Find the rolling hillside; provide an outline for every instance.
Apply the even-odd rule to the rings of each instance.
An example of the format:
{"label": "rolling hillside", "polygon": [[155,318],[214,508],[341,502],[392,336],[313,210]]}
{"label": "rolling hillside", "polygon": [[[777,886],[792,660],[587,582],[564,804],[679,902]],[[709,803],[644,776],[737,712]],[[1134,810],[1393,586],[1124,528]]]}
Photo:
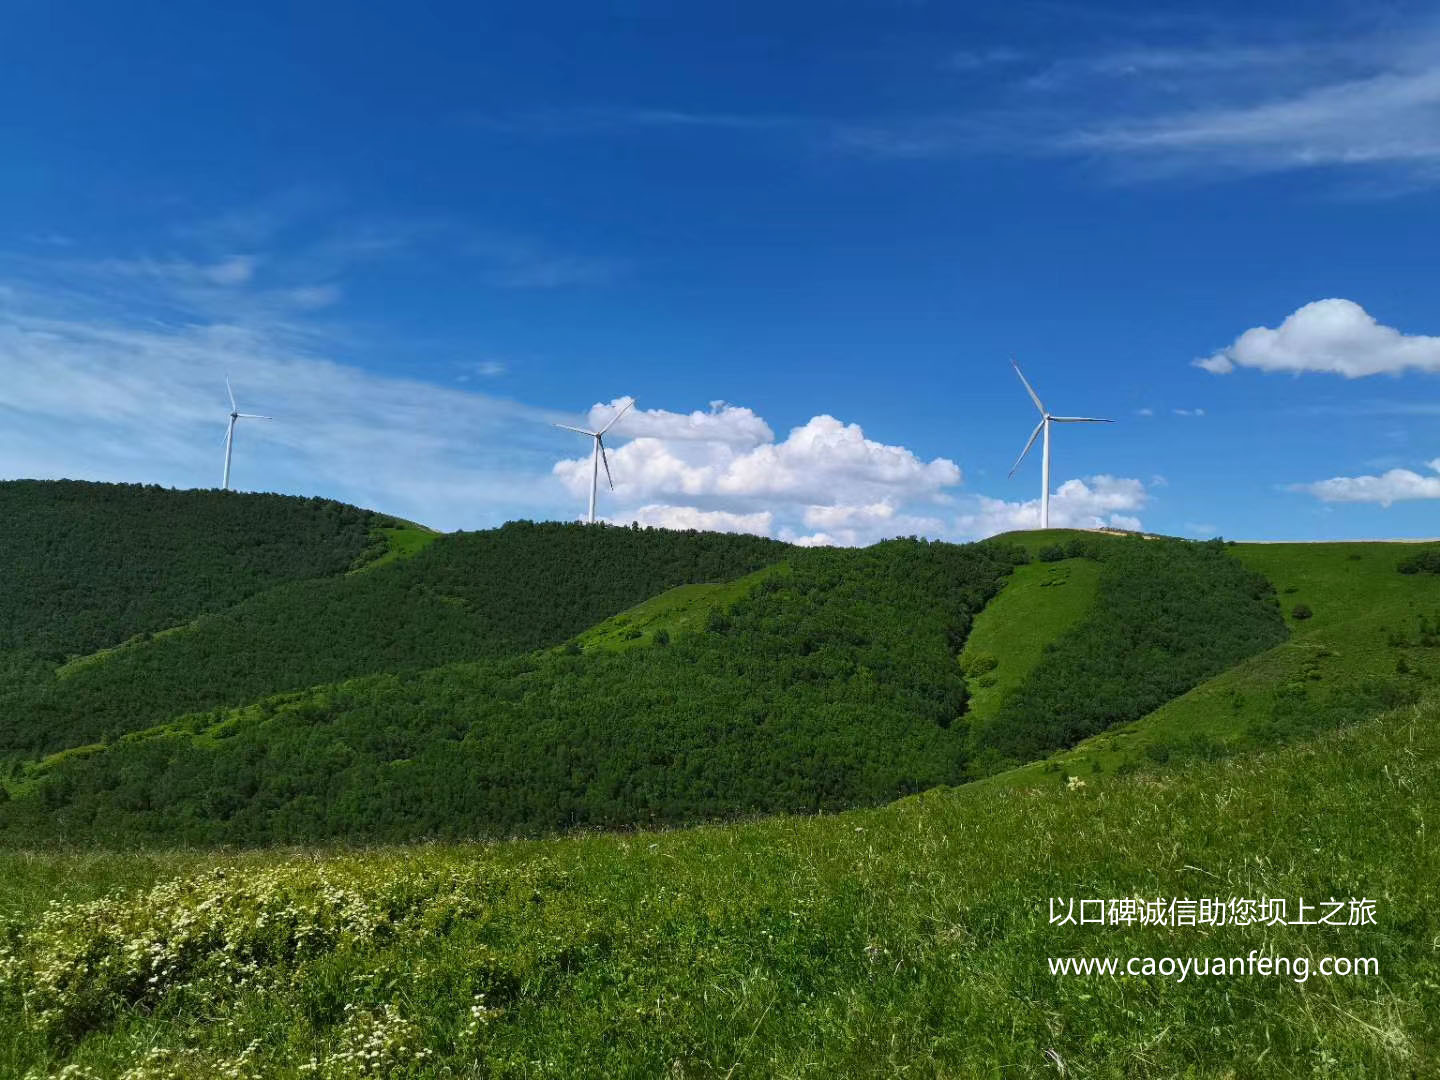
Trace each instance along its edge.
{"label": "rolling hillside", "polygon": [[412,544],[406,558],[378,559],[364,571],[279,584],[175,629],[14,684],[8,711],[19,720],[0,729],[0,753],[34,755],[114,739],[188,713],[251,702],[270,694],[367,674],[416,671],[458,661],[503,657],[553,645],[662,590],[681,584],[730,580],[782,557],[786,545],[756,537],[515,522],[500,529],[435,537],[422,547]]}
{"label": "rolling hillside", "polygon": [[[896,540],[864,550],[796,550],[756,538],[517,523],[496,531],[437,538],[414,556],[360,573],[280,586],[174,632],[62,668],[27,704],[9,745],[30,750],[10,762],[0,833],[10,843],[51,839],[83,843],[269,843],[333,838],[383,840],[523,834],[582,827],[682,823],[758,813],[846,809],[991,774],[1132,719],[1285,635],[1267,584],[1217,546],[1072,534],[1040,564],[1007,542],[962,546]],[[1065,618],[1042,623],[1054,634],[1016,638],[1015,613],[1049,612],[1036,598],[1058,592],[1056,573],[1077,581]],[[1003,692],[972,711],[968,699],[986,643],[1005,652]]]}
{"label": "rolling hillside", "polygon": [[[236,710],[195,716],[82,753],[67,751],[21,770],[10,804],[0,807],[0,837],[247,843],[341,838],[402,839],[524,833],[580,826],[675,822],[759,812],[832,810],[879,802],[961,779],[966,758],[965,683],[954,654],[974,615],[1002,583],[1011,566],[1005,548],[892,541],[866,550],[797,550],[782,565],[740,580],[730,603],[695,619],[692,586],[614,620],[639,647],[619,649],[606,625],[565,649],[407,674],[378,674]],[[646,619],[661,606],[675,632],[658,638]],[[706,589],[697,594],[713,602],[728,590]]]}
{"label": "rolling hillside", "polygon": [[[526,523],[449,537],[353,508],[280,499],[253,525],[224,524],[191,555],[127,554],[179,507],[244,505],[103,485],[92,521],[79,488],[50,493],[83,541],[67,540],[51,566],[43,526],[28,525],[27,609],[13,608],[0,765],[0,1075],[61,1077],[318,1076],[1335,1076],[1428,1077],[1440,1052],[1440,858],[1428,824],[1440,814],[1440,549],[1386,545],[1231,545],[1053,531],[963,545],[894,540],[864,550],[798,549],[754,538]],[[1047,914],[1050,898],[1371,897],[1374,924],[1056,927]],[[1052,957],[1248,957],[1303,959],[1306,976],[1059,976]],[[349,851],[286,845],[510,837],[602,827],[618,834]],[[1317,970],[1324,956],[1375,958],[1379,974],[1335,978]],[[210,573],[237,544],[266,553],[210,591]],[[83,603],[85,575],[117,566],[144,569]],[[667,833],[644,826],[780,815]],[[145,574],[176,579],[145,608]]]}

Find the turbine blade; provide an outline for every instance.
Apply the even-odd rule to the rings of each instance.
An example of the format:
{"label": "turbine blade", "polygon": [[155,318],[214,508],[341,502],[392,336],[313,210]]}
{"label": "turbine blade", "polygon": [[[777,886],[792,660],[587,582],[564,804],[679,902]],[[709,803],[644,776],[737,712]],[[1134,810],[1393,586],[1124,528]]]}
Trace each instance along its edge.
{"label": "turbine blade", "polygon": [[1015,472],[1036,441],[1042,430],[1046,421],[1042,418],[1033,431],[1023,450],[1010,471],[1009,476],[1013,476]]}
{"label": "turbine blade", "polygon": [[238,411],[238,408],[229,378],[227,373],[225,380],[227,391],[232,408],[232,412]]}
{"label": "turbine blade", "polygon": [[602,435],[608,431],[635,403],[635,399],[631,398],[616,414],[608,424],[596,434]]}
{"label": "turbine blade", "polygon": [[597,441],[600,451],[601,458],[605,469],[610,489],[613,491],[614,487],[613,479],[604,446],[602,436],[596,435]]}
{"label": "turbine blade", "polygon": [[1016,361],[1012,358],[1011,363],[1030,397],[1042,415],[1046,414],[1046,409],[1035,391],[1025,378]]}
{"label": "turbine blade", "polygon": [[1112,423],[1117,422],[1112,419],[1093,418],[1083,417],[1051,417],[1051,421],[1063,423]]}
{"label": "turbine blade", "polygon": [[586,429],[556,423],[552,426],[585,435],[589,437],[596,437],[597,433]]}
{"label": "turbine blade", "polygon": [[271,421],[275,418],[256,414],[241,414],[237,413],[235,418],[239,419],[244,418]]}

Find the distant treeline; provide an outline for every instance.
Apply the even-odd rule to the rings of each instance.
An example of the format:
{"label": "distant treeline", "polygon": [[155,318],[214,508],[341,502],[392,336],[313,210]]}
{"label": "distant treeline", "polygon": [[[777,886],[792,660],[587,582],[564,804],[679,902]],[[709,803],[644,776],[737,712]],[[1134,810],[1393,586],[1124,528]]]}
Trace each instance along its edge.
{"label": "distant treeline", "polygon": [[56,676],[17,672],[0,704],[11,721],[0,726],[0,753],[33,755],[119,737],[186,713],[251,702],[270,694],[377,672],[408,672],[459,661],[495,658],[553,645],[669,587],[688,583],[731,580],[782,558],[789,546],[755,536],[516,521],[496,530],[442,535],[417,555],[358,574],[292,582],[254,596],[225,611],[207,615],[182,630],[127,647]]}
{"label": "distant treeline", "polygon": [[532,833],[572,827],[679,822],[754,812],[831,810],[887,800],[964,777],[966,683],[955,658],[975,614],[996,591],[1022,552],[994,545],[959,546],[900,540],[863,550],[798,550],[729,611],[713,610],[706,629],[620,652],[548,653],[406,675],[381,675],[239,711],[199,716],[164,734],[124,738],[100,752],[59,762],[0,812],[0,840],[53,835],[120,841],[257,843],[325,839],[380,839]]}
{"label": "distant treeline", "polygon": [[1227,554],[1224,543],[1136,539],[1083,538],[1071,541],[1062,554],[1099,559],[1102,567],[1096,604],[1083,621],[1050,645],[1031,675],[1003,701],[997,713],[971,732],[972,773],[981,775],[1044,756],[1103,730],[1136,720],[1216,673],[1285,639],[1287,632],[1271,583]]}

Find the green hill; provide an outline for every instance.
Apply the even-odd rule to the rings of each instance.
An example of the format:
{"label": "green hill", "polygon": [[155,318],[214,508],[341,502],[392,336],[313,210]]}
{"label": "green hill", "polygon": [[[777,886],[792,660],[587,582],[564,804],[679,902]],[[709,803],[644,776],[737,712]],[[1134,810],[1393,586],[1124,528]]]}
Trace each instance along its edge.
{"label": "green hill", "polygon": [[[667,833],[612,835],[478,846],[158,856],[0,855],[0,1075],[135,1076],[898,1077],[1433,1077],[1440,1057],[1440,861],[1433,822],[1440,819],[1440,718],[1434,705],[1393,714],[1266,754],[1138,774],[1097,788],[1014,790],[986,784],[931,792],[876,810]],[[1050,900],[1285,898],[1293,920],[1298,898],[1373,901],[1373,925],[1052,925]],[[1233,975],[1051,975],[1050,958],[1223,958]],[[1324,976],[1318,968],[1326,957],[1375,958],[1375,974]],[[1284,974],[1245,968],[1252,957],[1284,958]]]}
{"label": "green hill", "polygon": [[[52,693],[92,726],[107,713],[150,718],[152,728],[96,746],[75,735],[53,756],[12,770],[9,804],[0,808],[0,838],[119,843],[267,843],[332,838],[405,839],[529,833],[577,827],[681,823],[761,812],[838,810],[983,776],[1133,718],[1285,633],[1266,586],[1218,546],[1073,535],[1067,569],[1094,581],[1094,599],[1063,633],[1029,653],[1030,667],[989,714],[968,714],[966,676],[957,658],[975,616],[1000,589],[1022,552],[1005,544],[957,545],[893,541],[863,550],[784,550],[784,561],[726,584],[696,584],[665,591],[581,634],[562,650],[518,651],[562,636],[591,577],[566,561],[590,553],[614,575],[628,565],[653,592],[658,553],[771,552],[739,539],[641,531],[519,524],[463,539],[484,546],[485,558],[457,559],[458,542],[444,537],[397,568],[271,592],[186,632],[59,679]],[[177,717],[186,694],[216,693],[190,674],[227,653],[213,644],[212,625],[229,628],[253,675],[300,686],[322,669],[285,667],[286,657],[313,663],[304,643],[319,619],[329,621],[321,655],[364,675],[313,690]],[[336,631],[336,617],[313,599],[324,590],[347,598],[341,612],[361,611],[356,596],[375,595],[392,611],[410,596],[409,653],[369,651],[365,631]],[[436,581],[432,566],[444,556],[467,603],[439,603],[436,618],[414,603],[424,590],[377,591],[391,579]],[[239,700],[261,684],[221,675],[217,684]],[[173,653],[169,683],[141,664]],[[1006,586],[1025,597],[1034,566]],[[486,659],[425,668],[425,663],[471,655]],[[264,621],[249,617],[262,604],[275,609]],[[530,596],[559,597],[543,612]],[[104,691],[87,699],[75,687]]]}
{"label": "green hill", "polygon": [[[123,841],[256,843],[333,837],[385,839],[483,835],[734,816],[754,812],[830,810],[880,802],[962,778],[966,757],[965,684],[954,654],[974,614],[999,587],[1012,564],[1003,548],[894,541],[863,550],[794,550],[783,565],[746,578],[729,607],[709,606],[702,621],[683,618],[694,588],[662,594],[674,637],[644,636],[647,616],[622,616],[644,646],[616,649],[605,626],[568,649],[400,675],[385,673],[236,710],[191,717],[83,754],[65,753],[26,769],[0,814],[0,839],[57,837]],[[646,533],[583,529],[582,536],[643,539]]]}
{"label": "green hill", "polygon": [[0,753],[35,755],[120,737],[187,713],[253,702],[267,695],[366,674],[410,672],[458,661],[501,657],[553,645],[675,584],[727,581],[779,559],[788,547],[758,537],[516,522],[495,530],[438,536],[419,547],[406,529],[409,557],[375,561],[365,572],[288,582],[201,617],[175,630],[61,669],[52,677],[32,676],[8,710],[20,720],[0,730]]}

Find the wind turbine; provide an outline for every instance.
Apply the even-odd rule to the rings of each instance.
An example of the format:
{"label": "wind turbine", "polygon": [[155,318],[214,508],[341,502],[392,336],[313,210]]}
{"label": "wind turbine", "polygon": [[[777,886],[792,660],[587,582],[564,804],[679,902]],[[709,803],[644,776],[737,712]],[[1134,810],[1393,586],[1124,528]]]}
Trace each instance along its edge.
{"label": "wind turbine", "polygon": [[241,419],[252,419],[268,421],[274,419],[271,417],[239,412],[229,379],[227,374],[226,381],[227,393],[231,402],[225,445],[224,475],[222,489],[228,490],[230,477],[234,430],[237,421]]}
{"label": "wind turbine", "polygon": [[603,444],[603,437],[635,402],[632,397],[623,407],[619,409],[609,423],[598,431],[594,431],[556,423],[556,427],[586,435],[594,440],[592,456],[592,482],[589,501],[588,523],[594,524],[598,483],[599,464],[603,461],[610,488],[614,490],[613,478],[611,474]]}
{"label": "wind turbine", "polygon": [[1042,488],[1040,529],[1049,529],[1050,450],[1051,436],[1050,427],[1051,423],[1114,423],[1109,419],[1054,416],[1048,412],[1036,393],[1024,376],[1016,362],[1012,358],[1011,363],[1030,397],[1041,414],[1041,419],[1032,433],[1021,454],[1010,471],[1012,477],[1042,431],[1044,435],[1042,454]]}

